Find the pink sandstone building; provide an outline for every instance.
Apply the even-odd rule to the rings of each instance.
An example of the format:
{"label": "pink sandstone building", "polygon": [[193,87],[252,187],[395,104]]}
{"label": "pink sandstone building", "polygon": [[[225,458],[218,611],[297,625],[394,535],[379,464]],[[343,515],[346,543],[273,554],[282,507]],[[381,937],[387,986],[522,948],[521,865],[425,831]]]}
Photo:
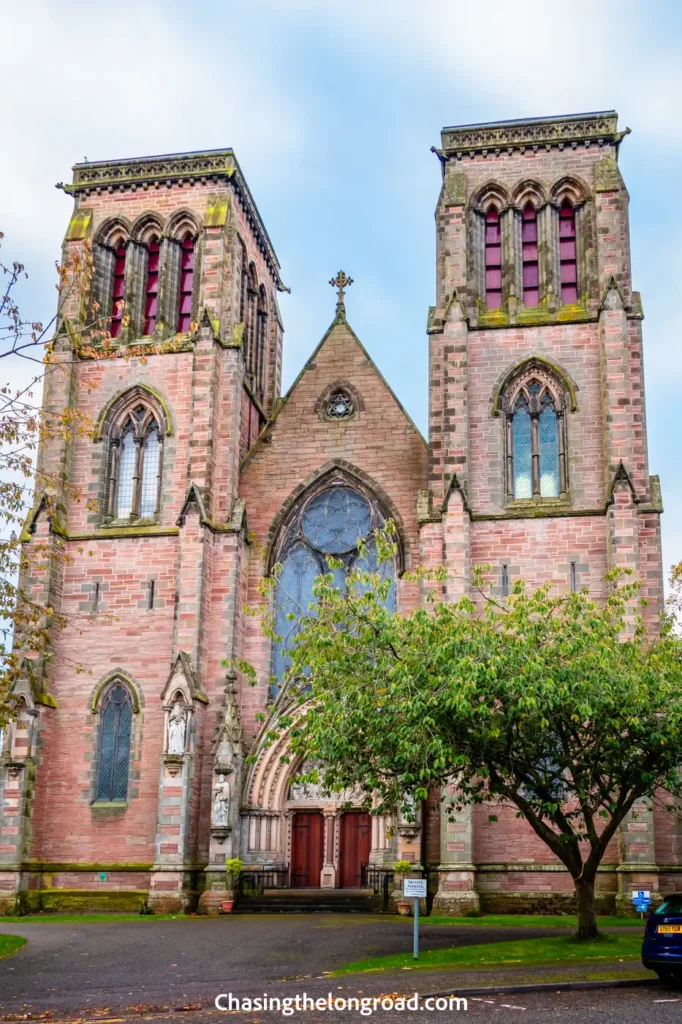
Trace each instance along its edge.
{"label": "pink sandstone building", "polygon": [[[389,516],[397,523],[400,541],[392,600],[404,612],[423,600],[418,587],[401,579],[406,567],[445,564],[466,577],[474,564],[491,564],[494,591],[504,596],[515,578],[598,592],[610,567],[627,565],[640,576],[654,627],[662,602],[659,482],[649,473],[642,360],[642,305],[631,279],[627,191],[618,167],[618,115],[608,112],[445,128],[438,150],[443,182],[437,202],[436,302],[428,311],[429,437],[422,437],[347,321],[341,274],[336,316],[286,396],[280,396],[283,331],[276,295],[284,289],[275,251],[232,150],[78,164],[65,191],[75,202],[64,243],[65,259],[91,243],[96,265],[90,292],[114,337],[114,359],[73,352],[72,333],[92,315],[87,301],[68,300],[45,390],[45,408],[75,407],[93,419],[95,434],[45,443],[40,465],[82,488],[78,499],[65,488],[51,517],[38,500],[24,542],[65,545],[69,559],[33,582],[36,593],[69,618],[38,681],[17,688],[19,715],[6,734],[0,764],[0,907],[215,909],[226,894],[224,860],[239,856],[257,884],[328,890],[355,889],[402,858],[428,869],[436,907],[456,912],[565,910],[572,904],[572,879],[512,809],[501,808],[495,823],[481,807],[448,821],[436,792],[419,811],[417,824],[342,810],[342,799],[292,781],[300,765],[286,762],[287,739],[264,746],[260,713],[275,707],[288,638],[273,646],[243,606],[259,604],[258,580],[280,561],[287,588],[275,611],[286,633],[286,612],[305,597],[328,552],[353,562],[358,538],[367,537]],[[624,825],[599,874],[599,906],[627,905],[631,889],[682,890],[682,833],[662,809],[643,804]],[[229,667],[244,657],[257,668],[259,684],[252,688]]]}

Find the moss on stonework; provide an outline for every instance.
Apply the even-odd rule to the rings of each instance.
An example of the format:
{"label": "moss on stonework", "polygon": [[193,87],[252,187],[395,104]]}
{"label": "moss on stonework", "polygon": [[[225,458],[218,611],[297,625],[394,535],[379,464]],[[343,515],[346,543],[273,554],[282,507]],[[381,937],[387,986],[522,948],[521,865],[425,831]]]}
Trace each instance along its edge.
{"label": "moss on stonework", "polygon": [[79,241],[85,239],[90,232],[92,221],[92,211],[88,209],[82,209],[75,212],[72,217],[65,236],[67,241]]}
{"label": "moss on stonework", "polygon": [[241,322],[234,325],[232,329],[232,342],[235,347],[241,347],[243,340],[245,328],[245,322]]}
{"label": "moss on stonework", "polygon": [[149,894],[148,890],[122,891],[92,890],[43,889],[23,891],[20,895],[22,913],[36,912],[61,913],[105,912],[119,911],[137,913],[147,904]]}
{"label": "moss on stonework", "polygon": [[42,691],[35,696],[35,702],[44,706],[53,708],[57,708],[58,706],[56,699],[48,693]]}
{"label": "moss on stonework", "polygon": [[520,326],[544,326],[556,323],[579,322],[591,321],[596,319],[589,309],[584,299],[576,303],[562,305],[555,311],[548,310],[545,306],[529,307],[520,306],[512,316],[506,309],[488,310],[479,306],[477,321],[472,325],[472,329],[490,329]]}
{"label": "moss on stonework", "polygon": [[[165,419],[167,436],[172,436],[172,418],[170,408],[165,398],[157,389],[145,382],[139,382],[135,386],[148,394],[158,402],[163,412]],[[103,429],[110,411],[115,404],[130,390],[126,388],[119,391],[106,402],[100,413],[93,436],[94,440],[101,440],[103,436]]]}
{"label": "moss on stonework", "polygon": [[227,193],[217,195],[213,195],[209,197],[206,208],[204,222],[205,227],[222,227],[226,222],[229,205],[229,197]]}

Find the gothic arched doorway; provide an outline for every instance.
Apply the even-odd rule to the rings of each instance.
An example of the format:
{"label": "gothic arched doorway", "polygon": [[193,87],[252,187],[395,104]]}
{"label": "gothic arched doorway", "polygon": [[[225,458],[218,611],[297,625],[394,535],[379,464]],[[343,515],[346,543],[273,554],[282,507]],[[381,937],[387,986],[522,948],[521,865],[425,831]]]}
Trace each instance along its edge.
{"label": "gothic arched doorway", "polygon": [[370,859],[371,847],[371,822],[370,815],[365,812],[356,811],[343,814],[340,823],[339,862],[339,886],[343,888],[357,888],[361,886],[363,868],[367,865]]}
{"label": "gothic arched doorway", "polygon": [[294,814],[292,822],[291,864],[290,883],[292,888],[316,888],[320,886],[324,847],[324,818],[320,812],[299,812]]}

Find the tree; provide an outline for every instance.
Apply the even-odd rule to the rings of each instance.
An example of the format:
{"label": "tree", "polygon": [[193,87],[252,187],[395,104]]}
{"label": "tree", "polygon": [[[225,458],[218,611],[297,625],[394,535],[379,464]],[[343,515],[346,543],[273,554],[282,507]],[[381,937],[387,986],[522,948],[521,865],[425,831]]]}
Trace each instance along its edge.
{"label": "tree", "polygon": [[[93,427],[88,418],[70,406],[40,407],[45,375],[67,372],[54,357],[58,328],[66,326],[62,314],[68,303],[77,304],[88,295],[93,263],[90,245],[86,242],[81,251],[57,268],[58,311],[47,325],[25,317],[19,309],[17,291],[27,275],[24,265],[14,260],[10,265],[0,261],[0,359],[5,370],[0,388],[0,729],[12,716],[14,708],[10,693],[19,676],[35,673],[49,658],[54,630],[66,625],[66,618],[33,594],[33,580],[67,558],[65,547],[59,536],[50,544],[34,541],[28,546],[24,529],[27,517],[38,500],[44,501],[47,515],[54,518],[67,497],[80,500],[82,490],[56,472],[48,470],[38,459],[38,446],[60,440],[68,441],[80,433],[89,433]],[[97,310],[94,306],[86,327],[68,332],[68,344],[75,359],[76,350],[106,349],[110,336],[97,319]]]}
{"label": "tree", "polygon": [[[300,616],[284,683],[286,690],[269,726],[271,736],[290,727],[294,751],[315,760],[323,784],[334,791],[358,785],[378,812],[404,804],[406,793],[423,800],[431,787],[456,782],[457,802],[490,803],[492,819],[497,802],[511,803],[571,874],[577,895],[580,939],[596,936],[595,878],[606,848],[637,801],[665,789],[677,808],[681,797],[680,752],[682,748],[682,646],[667,619],[658,636],[648,636],[637,613],[639,585],[617,570],[606,577],[607,596],[598,602],[587,593],[553,594],[548,584],[531,592],[520,580],[509,597],[500,603],[483,588],[483,570],[477,570],[466,597],[449,604],[433,594],[448,577],[444,570],[406,574],[432,592],[427,605],[403,616],[383,607],[389,584],[379,573],[349,572],[344,589],[335,586],[332,572],[319,577],[314,588],[315,606]],[[379,540],[383,559],[391,557],[390,526]],[[278,584],[275,579],[264,582],[263,592]]]}

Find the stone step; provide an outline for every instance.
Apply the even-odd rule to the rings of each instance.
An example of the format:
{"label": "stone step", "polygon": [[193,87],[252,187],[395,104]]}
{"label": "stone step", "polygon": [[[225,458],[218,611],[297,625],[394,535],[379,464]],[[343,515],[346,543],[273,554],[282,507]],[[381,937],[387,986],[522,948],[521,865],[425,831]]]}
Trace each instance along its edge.
{"label": "stone step", "polygon": [[371,892],[360,890],[314,890],[279,890],[246,896],[239,898],[234,909],[238,913],[375,913],[381,909],[381,901]]}

